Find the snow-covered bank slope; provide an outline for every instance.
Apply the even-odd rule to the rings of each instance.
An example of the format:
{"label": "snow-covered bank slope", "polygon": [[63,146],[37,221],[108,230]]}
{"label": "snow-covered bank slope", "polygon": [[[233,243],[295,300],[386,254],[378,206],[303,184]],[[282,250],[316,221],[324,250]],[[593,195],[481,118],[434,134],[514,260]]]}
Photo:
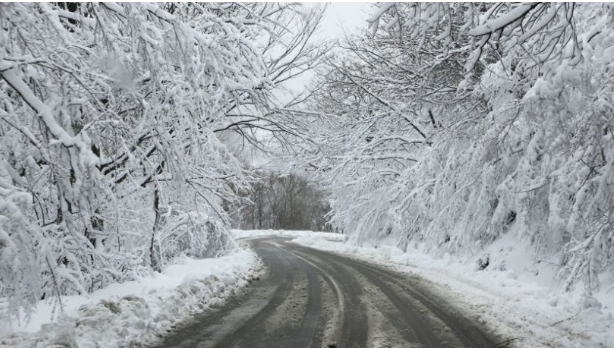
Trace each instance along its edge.
{"label": "snow-covered bank slope", "polygon": [[324,155],[305,161],[304,166],[314,166],[323,184],[331,187],[329,225],[345,231],[356,244],[387,239],[403,250],[414,244],[423,244],[433,253],[449,253],[460,258],[471,257],[512,232],[521,236],[539,258],[551,261],[557,255],[556,270],[566,289],[581,288],[596,292],[614,275],[614,25],[614,6],[610,3],[481,3],[430,3],[385,4],[373,9],[370,28],[346,40],[341,51],[322,68],[313,97],[320,112],[338,117],[321,122],[317,139]]}
{"label": "snow-covered bank slope", "polygon": [[173,265],[166,267],[163,272],[152,277],[108,286],[87,296],[77,296],[63,297],[64,315],[57,317],[54,322],[50,322],[53,315],[59,313],[59,309],[55,309],[40,301],[31,322],[24,326],[1,324],[0,329],[0,347],[47,347],[51,346],[90,347],[113,347],[134,346],[154,340],[177,324],[213,305],[218,304],[251,281],[261,271],[262,266],[255,252],[245,249],[220,258],[194,259],[186,258]]}
{"label": "snow-covered bank slope", "polygon": [[[574,293],[563,293],[561,287],[552,281],[552,274],[547,273],[547,268],[526,270],[525,264],[532,263],[521,246],[516,250],[509,251],[507,260],[514,261],[505,268],[479,270],[474,263],[463,263],[447,255],[437,259],[410,248],[406,253],[395,247],[381,244],[377,247],[359,247],[344,243],[320,239],[316,233],[312,235],[304,233],[293,242],[316,248],[335,252],[420,276],[431,284],[433,292],[450,301],[471,317],[509,341],[507,345],[514,347],[614,347],[614,322],[612,313],[614,306],[614,291],[611,284],[592,297],[586,296],[579,289]],[[543,270],[541,274],[536,275],[535,270]]]}

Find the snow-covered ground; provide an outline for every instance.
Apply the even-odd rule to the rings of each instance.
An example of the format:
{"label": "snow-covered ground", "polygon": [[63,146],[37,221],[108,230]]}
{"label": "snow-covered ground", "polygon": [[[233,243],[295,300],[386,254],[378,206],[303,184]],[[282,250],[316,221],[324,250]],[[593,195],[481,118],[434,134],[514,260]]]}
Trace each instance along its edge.
{"label": "snow-covered ground", "polygon": [[[432,283],[434,292],[447,299],[466,313],[506,339],[511,340],[510,347],[614,347],[614,289],[612,280],[603,280],[600,292],[588,297],[580,288],[565,294],[553,279],[552,267],[549,261],[537,261],[529,255],[524,247],[503,240],[494,244],[484,254],[473,258],[483,258],[486,253],[490,253],[490,266],[484,270],[477,270],[474,261],[462,261],[446,255],[437,258],[424,254],[417,245],[405,252],[380,242],[377,247],[358,247],[345,243],[344,235],[299,231],[238,231],[233,232],[237,238],[246,239],[274,235],[294,238],[293,242],[323,250],[327,250],[421,276]],[[196,260],[186,258],[152,277],[110,286],[86,296],[63,297],[64,315],[53,317],[60,311],[49,304],[41,301],[29,324],[1,324],[0,329],[0,347],[40,347],[59,346],[104,347],[137,346],[154,340],[193,315],[220,302],[245,285],[263,269],[254,251],[246,249],[221,258]]]}
{"label": "snow-covered ground", "polygon": [[252,250],[244,249],[220,258],[200,259],[185,258],[167,267],[162,272],[151,277],[109,286],[86,296],[62,297],[64,311],[63,315],[53,316],[60,312],[51,305],[40,301],[30,323],[20,325],[3,323],[0,327],[0,347],[55,347],[59,346],[80,347],[117,347],[141,345],[155,339],[183,321],[213,305],[218,304],[252,280],[263,269],[260,260]]}
{"label": "snow-covered ground", "polygon": [[235,237],[239,239],[248,239],[269,236],[296,237],[303,237],[316,238],[324,240],[333,241],[345,241],[345,235],[334,233],[324,232],[302,231],[271,230],[232,230]]}
{"label": "snow-covered ground", "polygon": [[[293,242],[324,250],[330,251],[392,268],[402,272],[412,273],[432,282],[434,292],[444,297],[485,326],[509,341],[508,345],[515,347],[614,347],[614,289],[612,280],[603,280],[601,291],[589,297],[580,289],[565,293],[555,281],[552,265],[545,261],[536,261],[520,243],[515,245],[508,241],[502,241],[490,246],[490,266],[484,270],[478,270],[475,261],[469,260],[461,261],[446,255],[434,258],[421,252],[418,245],[406,252],[380,242],[377,247],[357,247],[343,242],[343,239],[322,239],[322,233],[284,232],[285,236],[299,235]],[[489,251],[485,251],[482,255],[473,257],[473,259],[483,258]]]}

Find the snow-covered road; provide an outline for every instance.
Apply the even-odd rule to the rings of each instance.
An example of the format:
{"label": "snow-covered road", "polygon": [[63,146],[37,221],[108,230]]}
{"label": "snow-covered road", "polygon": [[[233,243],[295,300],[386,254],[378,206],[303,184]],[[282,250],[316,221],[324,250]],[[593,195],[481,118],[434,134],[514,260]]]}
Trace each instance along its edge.
{"label": "snow-covered road", "polygon": [[579,291],[563,292],[555,286],[549,287],[546,268],[528,278],[518,255],[508,255],[508,269],[476,270],[468,263],[449,257],[435,258],[412,248],[405,252],[386,244],[361,247],[347,243],[341,234],[297,231],[234,231],[244,248],[224,257],[205,259],[181,259],[150,277],[108,286],[89,295],[62,297],[64,314],[54,316],[53,304],[40,301],[30,322],[0,326],[0,347],[55,347],[59,346],[112,347],[159,345],[168,346],[451,346],[574,347],[612,347],[614,343],[611,285],[604,285],[602,292],[589,296]]}
{"label": "snow-covered road", "polygon": [[[498,252],[501,247],[494,243],[490,251],[499,254],[498,259],[507,263],[507,270],[496,269],[478,270],[473,259],[465,260],[447,255],[438,257],[426,254],[415,248],[408,248],[405,252],[393,246],[384,243],[362,246],[358,246],[345,242],[342,235],[327,233],[282,232],[284,236],[298,236],[292,242],[394,270],[402,274],[417,275],[424,281],[423,285],[432,293],[454,305],[467,317],[479,323],[506,341],[507,346],[518,347],[614,347],[614,319],[612,312],[614,301],[611,292],[614,288],[611,284],[603,284],[601,291],[589,295],[580,287],[566,293],[555,280],[547,262],[530,269],[531,256],[523,252],[522,246],[508,254]],[[252,235],[265,232],[242,232]]]}
{"label": "snow-covered road", "polygon": [[430,292],[429,282],[415,275],[399,273],[389,269],[335,254],[291,243],[287,237],[264,237],[251,240],[251,244],[267,266],[267,271],[260,279],[253,282],[247,290],[222,306],[209,309],[190,324],[175,331],[158,344],[165,347],[356,347],[381,347],[385,346],[404,347],[493,347],[506,340],[486,333],[479,323],[465,317],[461,312]]}

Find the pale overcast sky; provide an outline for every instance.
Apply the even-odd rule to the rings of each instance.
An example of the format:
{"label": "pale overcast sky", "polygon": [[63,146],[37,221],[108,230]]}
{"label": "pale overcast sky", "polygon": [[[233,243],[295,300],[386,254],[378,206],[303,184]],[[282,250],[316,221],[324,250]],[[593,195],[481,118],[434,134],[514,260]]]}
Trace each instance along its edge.
{"label": "pale overcast sky", "polygon": [[[343,38],[345,31],[346,35],[369,26],[366,20],[370,14],[370,3],[333,2],[335,3],[329,3],[319,28],[314,35],[312,40],[331,40]],[[251,155],[252,166],[269,169],[274,169],[278,170],[283,168],[283,164],[274,162],[267,156],[258,153]],[[305,73],[299,77],[286,82],[285,85],[296,93],[301,93],[314,75],[310,73]],[[291,96],[278,91],[276,94],[279,99],[285,102],[290,100]]]}
{"label": "pale overcast sky", "polygon": [[[367,28],[368,24],[366,20],[370,14],[371,3],[362,2],[335,2],[329,3],[319,28],[311,39],[314,40],[329,40],[340,39],[344,37],[344,33],[349,34],[358,30]],[[314,75],[310,73],[306,73],[301,76],[286,83],[285,86],[296,92],[301,92],[309,82]],[[292,99],[288,96],[286,98],[279,96],[282,100],[287,100]]]}
{"label": "pale overcast sky", "polygon": [[370,8],[370,3],[340,2],[334,2],[329,4],[322,22],[321,28],[317,34],[318,37],[329,38],[338,38],[343,37],[343,28],[348,32],[354,31],[359,28],[366,28],[368,25],[366,21]]}

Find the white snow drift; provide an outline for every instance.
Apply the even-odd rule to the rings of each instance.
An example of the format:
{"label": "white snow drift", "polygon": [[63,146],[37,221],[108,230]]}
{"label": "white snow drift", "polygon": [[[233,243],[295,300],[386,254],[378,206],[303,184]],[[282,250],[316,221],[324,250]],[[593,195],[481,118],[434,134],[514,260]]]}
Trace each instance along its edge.
{"label": "white snow drift", "polygon": [[29,323],[1,324],[0,329],[0,347],[41,347],[58,346],[81,347],[121,347],[142,345],[159,337],[176,325],[213,305],[218,304],[251,281],[262,269],[259,259],[252,250],[239,250],[235,253],[219,258],[197,259],[185,258],[148,278],[140,278],[134,281],[113,284],[86,296],[70,296],[62,297],[64,315],[58,315],[60,310],[43,301],[38,303]]}
{"label": "white snow drift", "polygon": [[[564,287],[554,281],[555,268],[546,261],[538,264],[525,247],[507,240],[491,246],[491,259],[488,267],[480,271],[476,262],[482,256],[475,256],[467,260],[456,259],[448,254],[435,258],[424,253],[421,246],[412,247],[405,252],[385,242],[376,242],[359,247],[351,244],[321,238],[322,234],[301,232],[293,242],[382,265],[406,273],[417,275],[432,283],[432,292],[447,300],[466,314],[494,332],[500,334],[512,347],[614,347],[614,321],[612,315],[614,307],[614,282],[610,281],[599,293],[589,296],[582,290],[577,289],[573,292],[564,292]],[[284,232],[285,236],[291,236],[293,232]],[[501,246],[508,246],[505,251],[501,251]]]}

